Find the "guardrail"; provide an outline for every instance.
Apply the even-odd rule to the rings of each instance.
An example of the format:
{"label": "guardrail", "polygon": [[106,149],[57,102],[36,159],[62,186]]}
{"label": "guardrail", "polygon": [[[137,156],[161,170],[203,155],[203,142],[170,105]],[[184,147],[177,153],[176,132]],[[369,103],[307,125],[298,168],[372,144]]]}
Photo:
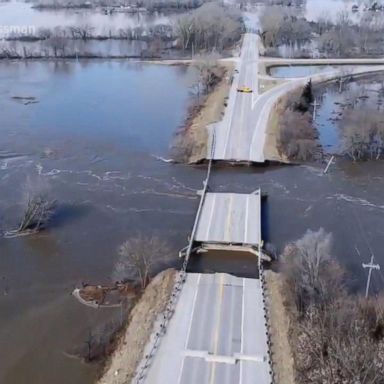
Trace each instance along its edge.
{"label": "guardrail", "polygon": [[275,376],[273,368],[272,351],[271,349],[272,343],[270,335],[270,329],[271,329],[269,312],[266,303],[267,298],[266,297],[266,290],[267,290],[265,281],[263,264],[261,260],[259,271],[259,276],[261,284],[262,292],[262,303],[264,315],[266,330],[267,343],[268,353],[268,358],[269,372],[271,379],[271,384],[275,384]]}
{"label": "guardrail", "polygon": [[208,164],[207,175],[203,183],[203,188],[198,209],[190,237],[188,246],[182,266],[175,280],[175,283],[166,307],[164,312],[160,317],[160,321],[158,324],[157,329],[152,335],[152,339],[150,342],[150,348],[139,366],[138,371],[132,382],[135,384],[139,384],[143,383],[145,379],[155,353],[160,345],[161,338],[165,333],[168,325],[174,313],[177,302],[186,279],[186,272],[190,256],[192,252],[194,239],[197,229],[198,223],[203,205],[208,188],[213,160],[215,141],[215,131],[213,126],[211,149],[211,157]]}

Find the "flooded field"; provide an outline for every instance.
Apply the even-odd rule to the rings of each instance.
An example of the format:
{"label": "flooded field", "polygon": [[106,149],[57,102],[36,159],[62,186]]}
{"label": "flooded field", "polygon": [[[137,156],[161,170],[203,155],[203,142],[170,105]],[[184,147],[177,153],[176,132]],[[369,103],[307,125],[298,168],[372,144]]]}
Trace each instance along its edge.
{"label": "flooded field", "polygon": [[[201,188],[205,173],[204,167],[191,167],[159,161],[156,157],[167,157],[169,144],[175,131],[185,119],[194,74],[182,67],[172,67],[128,64],[122,61],[61,62],[0,63],[0,111],[2,118],[0,129],[0,226],[2,230],[14,229],[21,214],[26,191],[31,185],[45,188],[59,202],[58,211],[48,230],[36,236],[7,239],[0,237],[0,340],[7,352],[0,361],[0,383],[9,384],[37,383],[42,384],[91,384],[98,372],[97,366],[84,364],[72,356],[72,351],[86,342],[90,330],[96,332],[109,322],[120,319],[120,310],[111,309],[96,310],[80,305],[69,293],[83,282],[106,284],[111,283],[117,256],[117,247],[127,238],[138,233],[155,233],[168,241],[174,249],[174,260],[169,264],[178,265],[177,251],[186,245],[198,205],[197,190]],[[365,273],[360,266],[374,253],[379,263],[384,264],[382,249],[384,207],[382,199],[384,180],[382,162],[366,162],[359,164],[338,160],[326,176],[322,173],[323,166],[247,167],[234,168],[215,166],[210,185],[212,191],[250,193],[260,187],[268,196],[263,213],[264,240],[274,244],[279,251],[287,242],[301,237],[306,230],[322,227],[334,234],[334,253],[350,271],[350,283],[358,289],[365,285]],[[199,263],[198,270],[212,271],[219,259],[222,270],[230,272],[235,263],[239,271],[246,273],[248,260],[230,258],[226,261],[215,255],[214,260]],[[375,290],[383,286],[381,275],[374,274],[373,286]]]}
{"label": "flooded field", "polygon": [[343,84],[329,84],[325,86],[316,87],[315,96],[319,106],[316,117],[316,126],[320,134],[320,141],[324,149],[329,153],[339,153],[343,150],[342,141],[342,127],[344,116],[348,115],[348,112],[357,110],[368,111],[383,112],[384,92],[384,75],[379,75],[364,77],[352,82],[346,82]]}
{"label": "flooded field", "polygon": [[352,67],[347,65],[343,66],[319,65],[293,65],[289,66],[276,66],[270,67],[269,72],[270,75],[277,78],[296,78],[309,76],[317,74],[325,73],[334,71],[341,68],[345,71],[347,71]]}
{"label": "flooded field", "polygon": [[[346,0],[306,0],[305,12],[305,16],[308,20],[313,21],[317,21],[321,17],[325,16],[335,20],[337,16],[340,12],[346,12],[351,16],[353,20],[357,20],[359,14],[352,13],[352,6],[356,4],[362,3],[362,1]],[[329,10],[332,9],[332,12]]]}
{"label": "flooded field", "polygon": [[115,32],[122,28],[133,28],[141,26],[149,26],[161,24],[169,24],[175,16],[166,16],[161,14],[131,13],[116,12],[111,14],[106,15],[102,9],[95,10],[91,9],[50,10],[46,9],[41,10],[33,8],[33,4],[19,0],[12,0],[8,2],[0,2],[0,25],[5,26],[30,26],[36,29],[44,28],[67,27],[77,25],[87,25],[95,29],[95,33],[108,35],[109,31]]}

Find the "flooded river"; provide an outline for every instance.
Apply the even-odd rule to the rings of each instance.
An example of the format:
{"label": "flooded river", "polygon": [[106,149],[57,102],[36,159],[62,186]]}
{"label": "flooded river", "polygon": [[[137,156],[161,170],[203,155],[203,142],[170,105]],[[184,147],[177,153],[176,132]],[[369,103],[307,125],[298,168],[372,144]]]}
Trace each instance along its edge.
{"label": "flooded river", "polygon": [[[38,384],[91,384],[98,372],[97,366],[84,364],[70,355],[73,349],[84,344],[90,329],[97,330],[109,321],[119,319],[121,311],[112,309],[96,310],[82,306],[70,296],[71,290],[82,282],[110,283],[117,258],[117,247],[128,237],[138,232],[155,233],[168,241],[175,250],[173,264],[177,266],[177,251],[186,244],[198,205],[196,190],[201,188],[205,173],[205,168],[170,164],[157,160],[156,156],[167,157],[169,144],[173,134],[185,117],[194,75],[182,67],[172,67],[129,64],[123,61],[59,62],[0,63],[0,110],[2,121],[0,128],[0,223],[3,230],[14,228],[20,215],[27,187],[43,188],[59,202],[59,209],[48,230],[36,236],[11,239],[0,238],[0,338],[4,351],[0,363],[0,384]],[[285,243],[300,237],[308,229],[323,227],[334,235],[334,250],[336,257],[351,271],[351,284],[360,289],[366,281],[360,263],[369,260],[371,250],[383,266],[384,260],[382,253],[384,203],[382,197],[384,182],[382,162],[356,164],[338,159],[326,176],[322,171],[324,165],[271,167],[214,167],[211,183],[212,191],[249,193],[261,187],[268,196],[263,213],[264,239],[281,249]],[[245,260],[221,260],[221,269],[229,271],[235,263],[238,269],[246,272],[247,266]],[[373,289],[383,288],[380,275],[374,275]],[[199,267],[207,272],[214,269],[208,262]]]}
{"label": "flooded river", "polygon": [[[0,383],[8,384],[39,383],[92,383],[97,367],[87,366],[65,355],[75,347],[84,343],[90,329],[95,329],[120,315],[120,311],[108,310],[97,311],[82,306],[70,296],[71,290],[82,282],[111,283],[118,245],[137,232],[155,233],[168,240],[175,250],[175,262],[178,249],[185,245],[197,205],[196,190],[201,187],[204,170],[168,164],[157,160],[153,156],[166,155],[172,135],[184,119],[189,98],[190,74],[182,68],[133,65],[122,62],[97,62],[21,63],[0,64],[0,112],[2,117],[0,147],[0,220],[2,229],[14,228],[20,216],[27,186],[43,188],[59,202],[59,210],[48,231],[37,236],[12,239],[0,239],[0,341],[7,351],[0,361]],[[37,103],[27,105],[12,97],[35,97]]]}
{"label": "flooded river", "polygon": [[0,26],[30,26],[37,30],[40,28],[68,27],[76,25],[84,26],[85,25],[92,27],[95,33],[108,35],[109,31],[115,32],[120,29],[163,24],[168,24],[173,20],[174,16],[167,16],[156,13],[152,14],[142,13],[130,13],[116,12],[111,14],[105,15],[102,9],[77,9],[59,10],[39,9],[33,8],[33,4],[19,0],[13,0],[5,2],[0,2]]}

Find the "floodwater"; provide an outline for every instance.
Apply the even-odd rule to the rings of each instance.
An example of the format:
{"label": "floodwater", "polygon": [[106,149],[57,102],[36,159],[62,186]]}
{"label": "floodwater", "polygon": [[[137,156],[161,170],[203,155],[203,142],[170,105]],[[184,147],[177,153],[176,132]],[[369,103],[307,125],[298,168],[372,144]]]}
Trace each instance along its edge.
{"label": "floodwater", "polygon": [[[141,53],[148,48],[147,42],[137,40],[111,39],[106,40],[89,40],[85,41],[81,40],[69,40],[65,50],[65,54],[75,56],[75,55],[82,56],[90,55],[103,58],[106,57],[140,57]],[[0,43],[0,50],[9,49],[22,57],[27,53],[29,57],[53,57],[54,53],[52,47],[45,41],[5,41]],[[162,51],[162,56],[166,56],[165,55]],[[176,53],[172,52],[173,56]]]}
{"label": "floodwater", "polygon": [[[0,361],[0,383],[8,384],[41,383],[92,383],[97,372],[97,366],[88,366],[68,356],[74,348],[85,345],[89,329],[96,331],[105,323],[120,317],[120,310],[106,309],[98,311],[83,306],[70,296],[71,290],[82,282],[111,284],[118,246],[127,238],[140,232],[153,233],[167,240],[175,251],[173,264],[177,263],[177,251],[185,246],[198,202],[196,192],[202,186],[205,170],[168,164],[158,160],[154,156],[166,156],[173,133],[183,121],[190,98],[189,89],[192,75],[182,67],[135,65],[124,62],[61,62],[3,62],[0,66],[0,111],[2,118],[0,130],[0,224],[3,230],[16,227],[27,189],[43,189],[59,202],[58,211],[49,229],[37,236],[8,239],[0,238],[0,339],[4,352]],[[38,103],[25,105],[12,97],[35,97]]]}
{"label": "floodwater", "polygon": [[[105,15],[102,9],[83,9],[53,10],[45,9],[41,10],[33,8],[33,3],[29,3],[19,0],[12,0],[8,2],[0,2],[0,51],[6,49],[23,57],[27,53],[30,57],[53,56],[52,47],[48,41],[9,41],[1,40],[13,34],[37,34],[39,29],[48,28],[52,30],[57,27],[63,28],[75,26],[84,26],[91,27],[93,35],[108,36],[112,35],[118,36],[120,30],[152,27],[156,25],[167,25],[173,23],[179,15],[175,14],[143,13],[133,13],[115,12],[111,14]],[[65,48],[67,56],[78,54],[82,56],[116,57],[139,56],[147,47],[147,43],[143,41],[120,39],[109,39],[105,40],[69,40]],[[163,57],[167,54],[175,56],[175,52],[166,51],[161,53]]]}
{"label": "floodwater", "polygon": [[306,18],[311,21],[317,21],[320,17],[325,18],[329,18],[334,21],[341,12],[347,12],[353,19],[357,18],[358,14],[352,14],[352,6],[356,4],[361,6],[362,0],[306,0],[305,15]]}
{"label": "floodwater", "polygon": [[[74,348],[84,345],[90,329],[96,331],[109,322],[120,318],[120,311],[112,309],[96,310],[83,306],[70,296],[71,290],[83,282],[111,284],[119,244],[139,232],[156,234],[169,242],[174,250],[174,260],[169,264],[178,265],[177,251],[186,245],[198,206],[197,190],[201,189],[206,167],[192,167],[157,161],[156,156],[168,157],[168,145],[175,131],[184,120],[195,74],[181,67],[130,64],[124,61],[72,61],[34,62],[4,62],[0,64],[0,111],[2,118],[0,129],[0,225],[3,230],[14,228],[21,213],[26,190],[31,188],[44,189],[59,202],[58,211],[49,228],[37,236],[10,239],[0,238],[0,339],[4,352],[0,361],[0,384],[38,384],[91,384],[99,369],[93,365],[86,365],[70,355]],[[384,265],[382,249],[384,204],[382,198],[384,183],[383,162],[368,162],[360,164],[337,160],[327,175],[322,174],[323,165],[306,166],[214,167],[210,187],[215,192],[252,192],[260,187],[269,196],[263,207],[263,238],[281,250],[286,243],[302,236],[306,230],[323,227],[334,235],[334,254],[349,270],[353,287],[362,288],[366,282],[361,263],[369,260],[372,251],[377,257],[377,261]],[[219,262],[223,271],[230,271],[234,264],[233,258],[226,260],[216,254],[214,262],[200,263],[200,270],[213,271]],[[383,288],[384,276],[374,273],[373,290]],[[239,258],[236,262],[239,272],[246,274],[249,261]],[[36,104],[15,97],[35,97]]]}
{"label": "floodwater", "polygon": [[[315,124],[319,133],[319,139],[325,153],[334,154],[340,154],[342,151],[342,139],[340,125],[342,121],[343,110],[350,108],[355,108],[380,111],[383,110],[384,96],[384,78],[381,73],[380,75],[373,75],[361,76],[354,81],[347,81],[340,85],[340,83],[330,83],[315,86],[316,112]],[[277,78],[296,78],[334,71],[335,69],[340,68],[347,72],[350,66],[305,66],[299,65],[297,66],[281,66],[271,67],[269,71],[270,75]]]}
{"label": "floodwater", "polygon": [[335,71],[337,69],[341,68],[346,71],[353,67],[347,65],[340,66],[322,65],[288,65],[286,66],[278,66],[270,67],[269,72],[270,75],[277,78],[294,78],[305,77],[313,75]]}
{"label": "floodwater", "polygon": [[133,28],[141,26],[150,26],[162,24],[169,24],[172,20],[174,16],[166,16],[161,14],[129,13],[116,12],[110,15],[105,15],[102,10],[86,9],[70,10],[41,10],[33,8],[33,4],[18,0],[12,0],[8,2],[0,2],[0,25],[4,27],[16,26],[21,27],[31,27],[37,31],[40,28],[70,27],[76,25],[85,25],[93,27],[95,33],[108,35],[109,31],[114,32],[126,28]]}

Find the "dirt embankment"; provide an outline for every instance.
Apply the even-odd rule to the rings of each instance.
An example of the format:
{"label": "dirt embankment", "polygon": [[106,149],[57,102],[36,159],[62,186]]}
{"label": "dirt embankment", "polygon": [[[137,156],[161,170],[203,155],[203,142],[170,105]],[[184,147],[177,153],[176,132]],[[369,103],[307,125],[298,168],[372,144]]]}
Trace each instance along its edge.
{"label": "dirt embankment", "polygon": [[152,332],[157,317],[164,311],[174,285],[176,270],[169,269],[156,276],[147,287],[144,293],[129,315],[128,325],[119,342],[115,351],[112,355],[107,363],[103,374],[97,384],[125,384],[130,383],[134,376],[137,367],[143,356],[144,349]]}
{"label": "dirt embankment", "polygon": [[290,323],[290,318],[286,310],[282,290],[282,281],[279,274],[271,271],[266,271],[265,274],[267,290],[267,304],[270,317],[272,349],[272,356],[273,370],[275,374],[275,384],[295,384],[294,363],[293,356],[289,342]]}
{"label": "dirt embankment", "polygon": [[[292,90],[279,98],[270,112],[265,149],[265,155],[269,160],[287,163],[296,163],[318,161],[322,159],[322,149],[319,140],[319,134],[313,122],[311,104],[303,98],[304,91],[299,88]],[[307,84],[304,89],[308,86]]]}
{"label": "dirt embankment", "polygon": [[211,124],[220,121],[223,116],[231,85],[230,81],[235,66],[231,63],[219,63],[224,69],[222,78],[213,88],[209,94],[200,103],[192,105],[189,110],[188,116],[182,129],[176,135],[171,147],[172,155],[178,161],[190,163],[197,163],[207,158],[207,151],[209,140],[209,135],[207,127]]}
{"label": "dirt embankment", "polygon": [[264,151],[265,156],[268,160],[273,161],[285,163],[289,163],[289,159],[283,152],[279,150],[280,130],[280,121],[285,110],[286,99],[280,98],[271,110],[268,123]]}

